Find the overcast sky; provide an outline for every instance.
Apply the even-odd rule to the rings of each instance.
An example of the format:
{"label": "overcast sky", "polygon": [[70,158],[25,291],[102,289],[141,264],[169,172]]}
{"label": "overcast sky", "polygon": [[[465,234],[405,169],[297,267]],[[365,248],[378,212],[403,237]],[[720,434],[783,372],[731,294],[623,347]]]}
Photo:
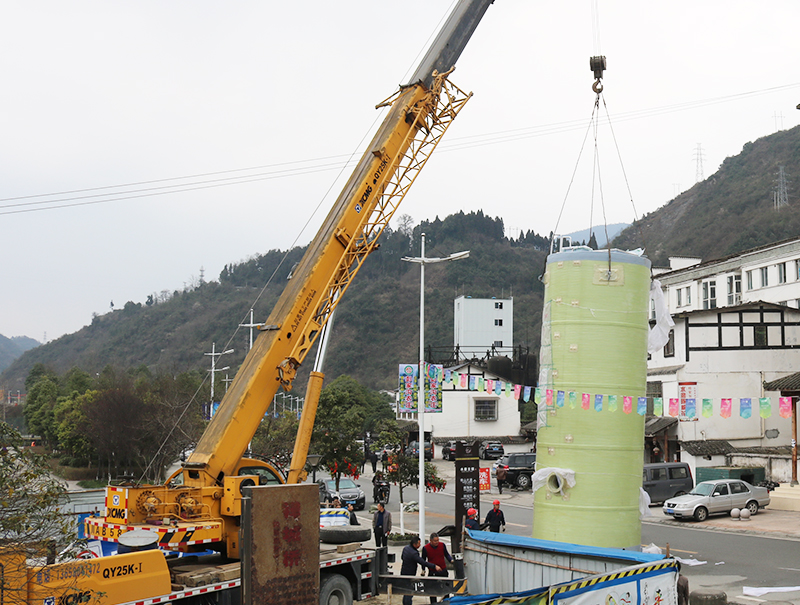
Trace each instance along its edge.
{"label": "overcast sky", "polygon": [[[0,99],[0,228],[4,234],[0,334],[51,340],[90,323],[92,314],[146,299],[149,293],[183,288],[204,270],[206,279],[216,279],[224,265],[272,249],[308,244],[349,173],[345,161],[360,154],[383,113],[373,108],[407,79],[451,5],[450,0],[360,1],[55,1],[25,0],[0,3],[0,61],[3,89]],[[461,58],[451,81],[474,94],[399,209],[418,221],[476,209],[503,218],[509,235],[530,229],[545,235],[555,229],[562,202],[567,201],[557,232],[565,233],[603,222],[602,200],[607,223],[628,222],[661,206],[695,183],[699,143],[706,178],[747,142],[798,124],[800,96],[799,43],[800,1],[673,0],[669,2],[495,0]],[[596,53],[608,56],[603,96],[616,137],[602,122],[597,132],[601,186],[593,175],[593,136],[583,146],[595,103],[588,57]],[[789,175],[794,191],[800,191],[800,175]]]}

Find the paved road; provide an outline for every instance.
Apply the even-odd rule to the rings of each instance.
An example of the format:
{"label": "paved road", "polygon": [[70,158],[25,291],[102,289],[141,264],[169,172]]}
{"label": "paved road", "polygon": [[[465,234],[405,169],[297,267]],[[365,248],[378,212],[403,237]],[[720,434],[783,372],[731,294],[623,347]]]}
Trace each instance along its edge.
{"label": "paved road", "polygon": [[[652,519],[642,524],[642,544],[654,543],[665,551],[668,542],[672,554],[683,559],[697,559],[707,563],[697,566],[684,565],[683,572],[689,579],[692,590],[703,587],[724,590],[730,601],[752,605],[762,602],[787,602],[800,605],[800,591],[788,593],[773,593],[757,598],[742,596],[742,586],[800,586],[800,514],[766,510],[759,513],[749,524],[735,523],[728,517],[713,517],[705,523],[679,522],[665,518],[658,505],[651,508]],[[492,500],[499,498],[507,520],[507,533],[524,536],[531,536],[533,519],[531,493],[504,490],[504,495],[488,494],[481,498],[481,509],[483,516],[490,509]],[[443,493],[426,493],[426,531],[429,533],[453,522],[454,504],[454,482],[450,481]],[[399,499],[394,485],[389,508],[393,513],[398,528]],[[418,527],[418,515],[406,514],[406,528],[415,531]],[[418,500],[416,489],[406,488],[404,501]],[[359,481],[369,496],[371,476],[362,477]],[[436,463],[446,474],[452,466],[442,461]]]}

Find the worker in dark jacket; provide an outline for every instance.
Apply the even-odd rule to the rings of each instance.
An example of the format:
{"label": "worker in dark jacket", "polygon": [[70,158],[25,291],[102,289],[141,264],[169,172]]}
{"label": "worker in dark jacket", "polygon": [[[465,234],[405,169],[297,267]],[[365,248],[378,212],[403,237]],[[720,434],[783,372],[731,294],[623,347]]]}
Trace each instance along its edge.
{"label": "worker in dark jacket", "polygon": [[[436,572],[441,572],[442,568],[428,561],[425,561],[420,555],[418,550],[421,542],[419,537],[415,537],[402,549],[401,559],[402,563],[401,568],[400,575],[409,576],[416,576],[418,565]],[[403,595],[403,605],[412,605],[413,595]]]}
{"label": "worker in dark jacket", "polygon": [[492,510],[490,510],[486,517],[485,521],[489,526],[489,530],[492,532],[500,532],[501,526],[504,532],[505,530],[505,520],[503,512],[500,509],[500,504],[499,500],[494,500]]}
{"label": "worker in dark jacket", "polygon": [[480,530],[480,524],[477,518],[479,512],[474,508],[470,508],[467,512],[467,518],[464,525],[466,529],[475,530]]}

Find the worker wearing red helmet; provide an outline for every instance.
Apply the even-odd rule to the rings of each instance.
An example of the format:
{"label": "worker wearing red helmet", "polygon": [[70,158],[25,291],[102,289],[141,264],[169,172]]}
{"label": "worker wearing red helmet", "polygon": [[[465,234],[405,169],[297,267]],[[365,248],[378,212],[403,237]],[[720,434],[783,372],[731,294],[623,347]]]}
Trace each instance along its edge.
{"label": "worker wearing red helmet", "polygon": [[480,530],[480,525],[478,519],[478,511],[474,508],[469,508],[467,512],[467,518],[464,524],[466,529],[475,530]]}
{"label": "worker wearing red helmet", "polygon": [[492,509],[487,514],[485,521],[489,526],[489,530],[493,532],[500,532],[502,525],[502,530],[505,531],[505,520],[503,512],[500,509],[500,504],[499,500],[494,500]]}

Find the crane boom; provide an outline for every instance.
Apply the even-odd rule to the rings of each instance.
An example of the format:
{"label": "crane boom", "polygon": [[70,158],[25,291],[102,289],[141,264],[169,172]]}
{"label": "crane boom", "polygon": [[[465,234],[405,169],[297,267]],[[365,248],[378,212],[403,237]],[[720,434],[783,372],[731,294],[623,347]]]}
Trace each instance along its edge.
{"label": "crane boom", "polygon": [[410,83],[404,86],[309,247],[266,323],[271,328],[260,335],[230,387],[211,423],[185,465],[190,469],[202,469],[215,482],[221,474],[229,474],[242,455],[279,386],[290,386],[295,373],[333,309],[337,294],[343,293],[368,254],[376,248],[376,241],[397,205],[388,213],[379,203],[392,173],[400,167],[402,155],[407,151],[431,107],[431,95],[436,75],[449,72],[490,4],[491,0],[467,0],[456,6],[415,72]]}
{"label": "crane boom", "polygon": [[[181,470],[163,486],[137,486],[122,490],[106,489],[106,516],[88,518],[84,525],[89,536],[116,541],[121,534],[137,526],[159,533],[161,546],[174,549],[206,548],[211,543],[231,557],[238,557],[238,530],[242,488],[255,482],[284,482],[270,464],[242,457],[279,387],[290,389],[298,369],[367,256],[377,248],[377,242],[400,203],[445,132],[470,97],[446,79],[492,0],[459,0],[408,84],[381,105],[390,108],[293,274],[204,433]],[[314,371],[308,383],[313,405],[306,405],[296,439],[289,482],[301,481],[323,375]]]}

